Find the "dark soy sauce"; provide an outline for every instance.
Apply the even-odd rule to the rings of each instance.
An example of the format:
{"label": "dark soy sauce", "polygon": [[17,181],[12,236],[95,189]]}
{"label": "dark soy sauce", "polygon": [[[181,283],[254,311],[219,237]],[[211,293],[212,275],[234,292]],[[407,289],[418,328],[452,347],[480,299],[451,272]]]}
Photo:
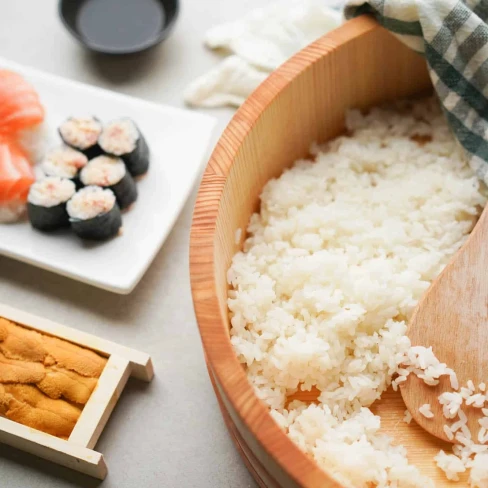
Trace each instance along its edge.
{"label": "dark soy sauce", "polygon": [[84,38],[92,43],[114,51],[130,50],[135,47],[147,45],[156,37],[164,27],[165,13],[161,1],[153,0],[86,0],[82,5],[77,20],[77,27],[80,33]]}

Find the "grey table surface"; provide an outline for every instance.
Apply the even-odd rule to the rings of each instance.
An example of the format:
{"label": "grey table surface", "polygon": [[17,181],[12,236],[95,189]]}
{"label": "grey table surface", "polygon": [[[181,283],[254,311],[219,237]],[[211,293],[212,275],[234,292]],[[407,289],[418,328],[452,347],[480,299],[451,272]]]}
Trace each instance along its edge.
{"label": "grey table surface", "polygon": [[[110,473],[103,483],[0,444],[0,488],[54,488],[77,487],[129,488],[184,487],[255,487],[252,480],[226,432],[206,371],[191,300],[188,272],[188,245],[195,188],[172,232],[147,273],[130,296],[118,296],[0,256],[0,301],[59,322],[150,353],[154,362],[156,378],[148,385],[131,379],[96,447],[106,458]],[[165,42],[145,54],[119,58],[90,55],[72,39],[57,18],[57,0],[4,0],[0,16],[0,56],[62,76],[168,105],[183,106],[181,92],[186,83],[216,64],[219,58],[202,47],[202,38],[206,30],[217,23],[232,20],[265,2],[261,0],[182,0],[181,13],[173,35]],[[232,110],[206,111],[218,118],[215,141],[230,119]]]}

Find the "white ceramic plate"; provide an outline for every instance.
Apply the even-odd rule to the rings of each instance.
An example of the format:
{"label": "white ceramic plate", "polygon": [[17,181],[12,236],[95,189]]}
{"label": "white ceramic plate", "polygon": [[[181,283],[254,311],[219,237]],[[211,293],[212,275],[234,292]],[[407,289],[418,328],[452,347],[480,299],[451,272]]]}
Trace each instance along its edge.
{"label": "white ceramic plate", "polygon": [[132,118],[138,125],[145,136],[151,151],[150,168],[146,176],[138,183],[139,197],[134,206],[123,215],[123,235],[104,243],[96,244],[81,241],[68,231],[52,234],[44,234],[35,230],[26,222],[5,225],[0,224],[0,254],[25,262],[116,293],[127,294],[133,290],[145,272],[171,230],[205,162],[215,120],[207,116],[156,104],[68,80],[18,65],[0,58],[0,67],[13,70],[22,74],[35,86],[46,109],[49,132],[49,143],[53,145],[60,143],[57,133],[58,124],[69,116],[95,115],[104,122],[124,115]]}

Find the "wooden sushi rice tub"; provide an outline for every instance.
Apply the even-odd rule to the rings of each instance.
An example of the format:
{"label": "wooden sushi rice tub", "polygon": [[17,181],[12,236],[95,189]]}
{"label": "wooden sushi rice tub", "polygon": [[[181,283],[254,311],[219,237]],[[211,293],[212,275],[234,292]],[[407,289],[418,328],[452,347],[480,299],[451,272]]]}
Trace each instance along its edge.
{"label": "wooden sushi rice tub", "polygon": [[[247,227],[251,214],[257,210],[260,192],[267,181],[277,176],[296,160],[307,155],[311,143],[328,141],[345,130],[345,110],[352,107],[365,108],[396,99],[421,94],[430,90],[431,86],[424,60],[402,44],[370,18],[361,17],[348,22],[293,57],[266,80],[238,111],[217,145],[205,172],[195,208],[191,239],[191,275],[193,298],[209,372],[227,426],[248,467],[261,487],[341,487],[329,474],[322,470],[293,443],[271,418],[265,405],[258,400],[234,351],[229,338],[229,317],[226,303],[228,290],[226,276],[232,257],[242,246],[244,235],[236,242],[236,231]],[[427,433],[413,429],[405,441],[414,462],[421,462]],[[387,419],[389,413],[406,408],[397,401],[387,399],[381,413]]]}

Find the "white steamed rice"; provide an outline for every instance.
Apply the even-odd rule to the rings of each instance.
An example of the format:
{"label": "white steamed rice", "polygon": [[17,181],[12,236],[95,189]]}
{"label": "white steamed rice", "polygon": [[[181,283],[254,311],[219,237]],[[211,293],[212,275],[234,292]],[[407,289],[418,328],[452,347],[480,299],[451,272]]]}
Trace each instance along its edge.
{"label": "white steamed rice", "polygon": [[54,176],[51,177],[47,177],[31,185],[28,196],[28,201],[33,204],[39,206],[50,208],[66,202],[73,196],[76,190],[75,184],[70,180]]}
{"label": "white steamed rice", "polygon": [[61,124],[59,131],[64,141],[71,146],[82,149],[87,149],[96,144],[102,131],[102,126],[100,122],[93,117],[79,117],[77,118],[70,118]]}
{"label": "white steamed rice", "polygon": [[139,136],[138,130],[134,124],[130,119],[122,119],[110,122],[104,128],[99,141],[105,152],[119,156],[133,152],[136,147]]}
{"label": "white steamed rice", "polygon": [[56,176],[64,178],[73,178],[77,175],[78,171],[86,165],[88,161],[87,157],[82,153],[67,146],[61,145],[49,151],[41,165],[43,172],[47,175],[52,176]]}
{"label": "white steamed rice", "polygon": [[67,211],[70,218],[84,220],[91,219],[103,214],[110,212],[116,203],[116,199],[114,193],[109,189],[102,189],[101,187],[93,186],[88,186],[79,190],[67,203]]}
{"label": "white steamed rice", "polygon": [[84,185],[97,185],[105,187],[114,185],[120,182],[126,174],[126,169],[125,165],[121,159],[114,157],[103,155],[93,159],[81,170],[80,177],[81,180]]}
{"label": "white steamed rice", "polygon": [[[252,216],[243,250],[234,256],[227,278],[231,286],[228,303],[231,314],[231,341],[259,398],[266,402],[274,419],[297,445],[347,486],[358,488],[370,487],[427,488],[434,483],[420,474],[416,467],[408,464],[404,447],[393,445],[389,437],[379,433],[380,419],[368,408],[391,385],[393,377],[405,377],[425,361],[424,380],[434,385],[441,374],[449,374],[453,387],[458,387],[454,372],[438,362],[428,349],[412,351],[405,327],[418,300],[469,234],[486,200],[478,181],[470,170],[436,103],[431,100],[408,105],[402,103],[395,110],[373,109],[367,116],[353,110],[347,115],[347,126],[353,137],[341,136],[322,148],[315,148],[315,161],[302,160],[266,185],[262,193],[260,213]],[[439,455],[437,461],[453,479],[466,463],[473,464],[471,479],[473,488],[488,478],[488,471],[477,458],[468,462],[473,449],[460,445],[455,449],[464,462]],[[319,403],[310,405],[297,401],[287,404],[287,397],[300,390],[310,390],[313,386],[320,390]],[[459,397],[446,398],[446,409],[459,410]]]}
{"label": "white steamed rice", "polygon": [[22,218],[26,211],[26,205],[25,201],[15,200],[10,202],[1,204],[0,207],[0,224],[14,223],[15,222]]}

